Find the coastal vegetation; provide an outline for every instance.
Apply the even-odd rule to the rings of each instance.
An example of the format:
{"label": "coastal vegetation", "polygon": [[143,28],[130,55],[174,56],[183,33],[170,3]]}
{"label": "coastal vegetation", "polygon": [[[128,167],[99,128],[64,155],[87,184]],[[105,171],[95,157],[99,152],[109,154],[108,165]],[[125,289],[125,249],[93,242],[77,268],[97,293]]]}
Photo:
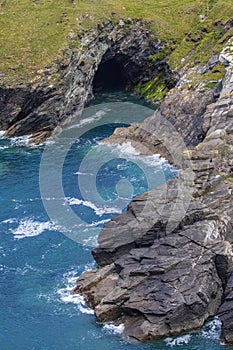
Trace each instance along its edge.
{"label": "coastal vegetation", "polygon": [[[2,232],[7,249],[3,247],[6,270],[6,311],[3,315],[9,315],[8,334],[4,339],[7,350],[9,344],[20,344],[12,332],[15,328],[24,342],[23,332],[31,330],[30,339],[40,344],[42,339],[47,348],[54,348],[54,338],[59,344],[66,339],[65,348],[73,348],[80,342],[83,349],[89,349],[96,339],[85,318],[76,319],[77,303],[72,314],[65,308],[61,339],[47,332],[44,320],[56,321],[58,300],[54,295],[59,294],[59,299],[69,304],[75,293],[82,294],[86,305],[94,309],[98,323],[124,324],[123,336],[134,342],[150,341],[178,335],[201,328],[206,320],[218,315],[219,333],[222,324],[221,340],[233,345],[233,311],[232,302],[233,284],[232,245],[233,201],[232,160],[233,138],[233,47],[229,40],[233,38],[233,8],[230,0],[118,0],[0,0],[0,128],[3,132],[0,149],[3,160]],[[150,116],[140,124],[133,112],[134,122],[129,127],[116,129],[111,137],[105,138],[112,129],[112,123],[122,117],[123,124],[129,124],[130,111],[125,107],[116,115],[99,103],[93,114],[78,121],[84,109],[99,91],[111,92],[118,90],[134,89],[147,99],[156,103],[161,100],[159,109],[146,111]],[[92,193],[88,175],[98,184],[97,177],[87,169],[81,187],[76,190],[78,170],[91,146],[99,147],[97,128],[112,154],[111,142],[121,146],[120,154],[117,147],[116,159],[137,165],[138,171],[127,167],[127,178],[122,175],[96,150],[87,163],[98,167],[98,152],[106,166],[106,177],[101,176],[101,189],[108,199],[114,196],[114,206],[110,203],[95,203],[95,197],[84,197]],[[127,199],[133,193],[133,199],[122,214],[105,221],[105,215],[117,213],[123,209],[114,208],[118,179],[129,179],[133,190],[137,173],[144,184],[136,185],[140,193],[127,191]],[[98,236],[98,246],[91,252],[99,268],[90,271],[86,258],[87,248],[81,249],[82,242],[89,245],[98,225],[106,223]],[[70,152],[64,153],[63,138],[57,137],[69,123],[75,124],[69,144]],[[160,180],[149,187],[149,177],[140,166],[141,156],[146,167],[152,165],[152,177]],[[59,243],[62,226],[66,235],[77,243],[75,248]],[[17,315],[22,315],[23,322],[14,317],[13,324],[8,301],[15,299]],[[89,270],[81,275],[70,296],[73,272],[80,274],[87,266]],[[105,335],[98,337],[101,350],[113,344]],[[135,148],[131,163],[125,145]],[[42,332],[38,341],[32,319]],[[44,142],[50,137],[55,138],[44,147],[33,147]],[[105,134],[106,120],[111,123],[111,129]],[[75,214],[81,222],[72,219],[67,213]],[[65,203],[65,216],[58,208]],[[51,179],[61,179],[65,181],[51,183]],[[106,109],[111,113],[111,119],[107,120]],[[20,252],[11,259],[10,252]],[[69,288],[64,289],[66,275]],[[64,191],[56,193],[61,184]],[[32,148],[26,148],[29,142],[34,144]],[[29,345],[19,347],[23,349],[34,347]],[[87,217],[87,227],[82,220]],[[46,250],[37,249],[41,244]],[[68,204],[77,206],[67,209]],[[70,320],[75,329],[70,328]],[[172,169],[165,160],[172,164]],[[19,327],[22,323],[23,333]]]}
{"label": "coastal vegetation", "polygon": [[[150,28],[155,33],[155,39],[159,38],[167,43],[167,48],[160,59],[166,58],[172,69],[179,68],[184,64],[206,64],[213,54],[220,52],[222,45],[232,33],[232,27],[229,23],[229,19],[233,17],[233,9],[231,0],[186,0],[182,1],[170,0],[160,0],[156,1],[150,0],[121,0],[117,1],[111,0],[78,0],[74,1],[68,0],[0,0],[0,40],[1,44],[0,57],[0,70],[1,76],[15,83],[24,83],[33,78],[41,67],[48,65],[61,59],[64,51],[71,45],[78,45],[78,33],[89,29],[99,23],[105,23],[110,20],[117,23],[119,19],[136,18],[142,18],[147,21]],[[160,82],[158,86],[159,95],[163,98],[164,92]],[[215,80],[210,77],[210,81]],[[143,89],[147,90],[148,86]]]}

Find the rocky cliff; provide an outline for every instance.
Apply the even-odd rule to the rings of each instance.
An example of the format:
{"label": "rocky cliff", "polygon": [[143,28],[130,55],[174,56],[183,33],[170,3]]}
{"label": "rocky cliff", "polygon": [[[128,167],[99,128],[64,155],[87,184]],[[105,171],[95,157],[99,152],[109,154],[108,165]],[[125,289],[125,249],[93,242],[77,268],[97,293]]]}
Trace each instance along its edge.
{"label": "rocky cliff", "polygon": [[[94,309],[98,322],[112,321],[125,324],[124,336],[132,341],[144,341],[174,335],[201,327],[209,317],[219,315],[222,322],[222,337],[225,342],[232,343],[233,317],[232,289],[233,263],[233,232],[232,228],[233,218],[232,192],[233,188],[233,161],[232,157],[233,139],[233,105],[232,96],[233,58],[231,52],[232,41],[219,57],[227,67],[226,75],[217,94],[200,86],[195,92],[185,84],[179,84],[170,92],[154,115],[146,120],[140,125],[134,125],[126,129],[118,129],[108,141],[113,142],[131,141],[142,153],[159,153],[166,156],[181,170],[177,178],[158,188],[133,199],[126,212],[111,220],[101,232],[98,241],[98,247],[92,252],[100,268],[83,274],[78,280],[74,293],[79,293],[83,295],[87,304]],[[171,126],[175,124],[181,139]],[[185,150],[185,144],[189,146],[189,150]]]}
{"label": "rocky cliff", "polygon": [[111,62],[113,71],[115,64],[121,73],[121,80],[122,88],[129,89],[141,82],[146,82],[157,74],[162,74],[169,84],[171,73],[166,62],[160,59],[150,62],[149,57],[163,50],[165,46],[159,39],[155,39],[154,34],[148,30],[148,25],[144,21],[129,19],[125,21],[121,20],[117,23],[109,22],[98,26],[87,32],[83,31],[77,35],[70,33],[70,49],[66,50],[62,60],[39,70],[36,78],[25,86],[14,87],[2,86],[0,90],[0,130],[6,130],[6,137],[32,134],[32,142],[41,143],[54,132],[59,132],[59,128],[66,123],[70,122],[72,118],[78,118],[81,114],[85,105],[93,96],[93,85],[98,86],[98,80],[95,85],[96,74],[106,62]]}
{"label": "rocky cliff", "polygon": [[[219,57],[214,55],[205,67],[191,67],[187,64],[176,79],[171,79],[172,73],[163,55],[166,46],[149,31],[145,22],[129,19],[115,23],[111,21],[79,34],[70,33],[70,47],[65,53],[63,59],[39,70],[35,79],[25,85],[15,86],[2,85],[0,89],[0,129],[5,131],[5,137],[31,134],[33,143],[41,143],[53,133],[59,132],[61,127],[80,115],[84,107],[93,97],[93,89],[99,90],[104,79],[105,67],[118,67],[121,87],[128,90],[140,83],[146,83],[159,76],[170,90],[177,79],[177,86],[169,92],[157,111],[140,125],[136,124],[118,130],[106,141],[121,143],[129,140],[142,154],[160,153],[181,171],[177,178],[154,190],[133,199],[126,212],[111,220],[103,229],[98,240],[99,246],[92,252],[100,268],[83,274],[79,279],[74,292],[82,294],[88,305],[93,308],[99,322],[112,321],[125,324],[124,336],[130,340],[143,341],[176,334],[198,328],[211,316],[218,315],[222,321],[222,338],[229,343],[233,343],[233,301],[232,227],[233,211],[232,200],[233,178],[233,161],[231,156],[233,145],[233,101],[233,72],[232,41],[227,45]],[[215,89],[202,80],[202,75],[211,70],[221,61],[226,67],[226,75],[223,81],[219,81]]]}

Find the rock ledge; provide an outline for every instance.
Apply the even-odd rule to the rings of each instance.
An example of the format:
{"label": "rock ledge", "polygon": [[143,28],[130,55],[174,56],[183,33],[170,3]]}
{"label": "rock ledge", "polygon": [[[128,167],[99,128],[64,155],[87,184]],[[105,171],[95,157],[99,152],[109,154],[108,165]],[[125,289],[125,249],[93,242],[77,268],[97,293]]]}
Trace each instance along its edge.
{"label": "rock ledge", "polygon": [[[168,156],[165,139],[154,137],[153,127],[157,133],[164,130],[157,117],[161,116],[179,128],[188,113],[188,119],[181,133],[190,150],[173,146],[183,153],[171,160],[182,170],[178,177],[154,190],[133,199],[126,212],[111,220],[101,232],[98,241],[98,247],[93,250],[94,257],[101,268],[86,272],[78,279],[74,293],[79,293],[83,295],[87,304],[94,309],[98,322],[114,321],[116,324],[125,323],[124,336],[131,341],[145,341],[174,335],[200,328],[209,317],[219,315],[222,322],[222,339],[228,343],[233,343],[233,265],[232,261],[233,253],[232,245],[233,239],[232,221],[233,217],[233,203],[232,198],[233,180],[231,169],[233,165],[232,153],[233,147],[233,118],[232,83],[233,71],[230,65],[223,83],[223,89],[215,103],[208,91],[204,93],[189,91],[183,87],[173,88],[157,112],[142,124],[119,130],[107,141],[114,142],[132,141],[136,147],[140,143],[147,143],[146,148],[153,152]],[[202,143],[198,142],[198,135],[201,135]],[[150,135],[146,134],[146,130],[150,130]],[[181,124],[179,117],[181,111]]]}

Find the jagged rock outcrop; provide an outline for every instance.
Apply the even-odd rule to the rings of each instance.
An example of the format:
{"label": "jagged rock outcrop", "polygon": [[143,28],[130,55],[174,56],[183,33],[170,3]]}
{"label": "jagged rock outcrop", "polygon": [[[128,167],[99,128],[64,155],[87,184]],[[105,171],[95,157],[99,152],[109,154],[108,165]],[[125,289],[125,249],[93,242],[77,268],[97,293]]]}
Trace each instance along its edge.
{"label": "jagged rock outcrop", "polygon": [[121,73],[125,82],[124,88],[131,88],[140,82],[146,82],[159,72],[163,72],[168,82],[171,73],[166,62],[159,59],[152,63],[149,59],[150,56],[162,50],[164,46],[159,39],[155,40],[153,35],[148,29],[146,23],[140,20],[130,20],[124,21],[120,20],[118,24],[109,23],[98,26],[92,30],[76,35],[72,34],[70,38],[72,48],[67,50],[62,61],[49,67],[39,70],[37,78],[26,86],[16,87],[0,87],[0,129],[6,130],[6,137],[19,136],[27,134],[33,134],[33,141],[39,143],[49,136],[57,127],[56,133],[62,125],[69,122],[72,118],[78,118],[81,114],[85,105],[93,97],[93,81],[100,65],[115,59],[115,63],[121,66]]}
{"label": "jagged rock outcrop", "polygon": [[[144,198],[139,196],[133,200],[126,214],[121,215],[111,221],[100,234],[98,247],[93,252],[96,260],[102,267],[97,270],[84,273],[78,281],[75,291],[84,295],[88,305],[94,308],[97,319],[101,322],[113,321],[125,324],[124,336],[132,340],[143,341],[177,334],[200,327],[208,317],[215,315],[222,301],[224,285],[228,268],[228,255],[231,250],[231,243],[224,238],[230,231],[230,227],[221,215],[211,208],[210,204],[218,198],[213,196],[207,206],[200,201],[193,199],[182,219],[175,214],[171,215],[174,210],[174,202],[177,198],[176,187],[176,180],[172,180],[166,189],[163,187],[155,190]],[[177,219],[176,227],[171,231],[166,228]],[[180,199],[180,206],[176,202],[177,215],[184,205]],[[147,208],[142,215],[142,204]],[[226,263],[221,265],[221,259]],[[165,193],[161,199],[161,192]],[[155,211],[161,211],[161,215]]]}
{"label": "jagged rock outcrop", "polygon": [[[116,129],[112,136],[107,139],[108,142],[118,143],[122,143],[129,140],[132,141],[136,148],[144,146],[146,149],[144,153],[148,154],[157,152],[164,155],[167,159],[172,160],[163,144],[168,140],[160,135],[158,139],[158,129],[157,120],[161,118],[170,122],[180,134],[184,141],[187,147],[191,147],[196,145],[204,139],[205,133],[203,129],[204,117],[204,113],[208,105],[214,101],[214,91],[210,89],[191,90],[186,86],[181,85],[170,91],[153,116],[148,118],[140,125],[135,124],[128,128],[120,128]],[[136,145],[135,143],[140,141],[140,145]]]}
{"label": "jagged rock outcrop", "polygon": [[[205,136],[204,140],[195,146],[197,139],[195,133],[188,141],[188,134],[186,142],[194,147],[187,151],[172,133],[170,138],[175,140],[174,150],[169,148],[171,143],[166,140],[167,134],[164,125],[172,114],[172,108],[174,103],[174,117],[176,113],[175,105],[179,105],[181,111],[184,100],[184,111],[189,104],[187,89],[180,88],[172,90],[155,116],[148,119],[141,125],[131,126],[128,135],[126,129],[118,130],[114,140],[120,141],[117,135],[121,134],[123,140],[131,140],[136,147],[142,140],[145,146],[142,152],[148,149],[152,152],[167,150],[166,155],[170,153],[173,163],[183,169],[177,178],[154,190],[133,199],[126,212],[111,220],[100,233],[98,241],[99,245],[93,252],[95,259],[100,265],[99,269],[84,273],[78,280],[74,293],[81,293],[90,307],[94,308],[97,320],[101,322],[112,321],[125,324],[124,336],[133,341],[144,341],[174,335],[200,327],[211,316],[219,314],[222,321],[222,337],[227,343],[232,343],[232,310],[233,226],[233,175],[232,171],[233,123],[232,83],[233,69],[230,65],[223,83],[223,87],[218,99],[213,104],[191,108],[190,116],[200,113],[201,127]],[[148,138],[142,136],[141,129],[151,131]],[[153,118],[162,114],[164,118],[157,122]],[[154,122],[156,133],[150,130]],[[181,94],[179,103],[176,100],[179,93]],[[192,104],[193,91],[190,91],[191,97]],[[158,138],[160,131],[163,136]],[[186,129],[183,134],[186,139]],[[180,151],[182,156],[177,156]]]}

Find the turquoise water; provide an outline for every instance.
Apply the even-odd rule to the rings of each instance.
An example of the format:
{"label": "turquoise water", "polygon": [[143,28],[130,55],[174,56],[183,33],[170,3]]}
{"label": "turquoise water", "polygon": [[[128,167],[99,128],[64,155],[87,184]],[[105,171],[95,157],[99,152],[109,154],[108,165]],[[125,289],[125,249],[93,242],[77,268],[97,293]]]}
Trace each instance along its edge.
{"label": "turquoise water", "polygon": [[141,105],[135,100],[128,102],[128,97],[117,96],[115,102],[111,102],[113,97],[104,96],[99,102],[86,110],[81,120],[65,130],[60,138],[42,147],[31,147],[27,145],[27,138],[0,139],[0,179],[1,183],[0,202],[0,303],[1,307],[0,320],[0,350],[87,350],[91,349],[112,350],[120,349],[124,350],[181,349],[222,349],[218,339],[220,328],[218,319],[212,320],[199,332],[150,344],[132,345],[123,340],[119,334],[121,330],[109,325],[102,325],[97,323],[92,311],[83,304],[82,298],[70,295],[70,291],[75,285],[75,280],[82,272],[95,266],[91,253],[99,231],[105,222],[115,215],[124,210],[132,197],[158,185],[177,173],[157,157],[140,157],[128,142],[120,146],[105,145],[100,142],[102,138],[111,134],[116,126],[141,121],[153,112],[149,107]]}

